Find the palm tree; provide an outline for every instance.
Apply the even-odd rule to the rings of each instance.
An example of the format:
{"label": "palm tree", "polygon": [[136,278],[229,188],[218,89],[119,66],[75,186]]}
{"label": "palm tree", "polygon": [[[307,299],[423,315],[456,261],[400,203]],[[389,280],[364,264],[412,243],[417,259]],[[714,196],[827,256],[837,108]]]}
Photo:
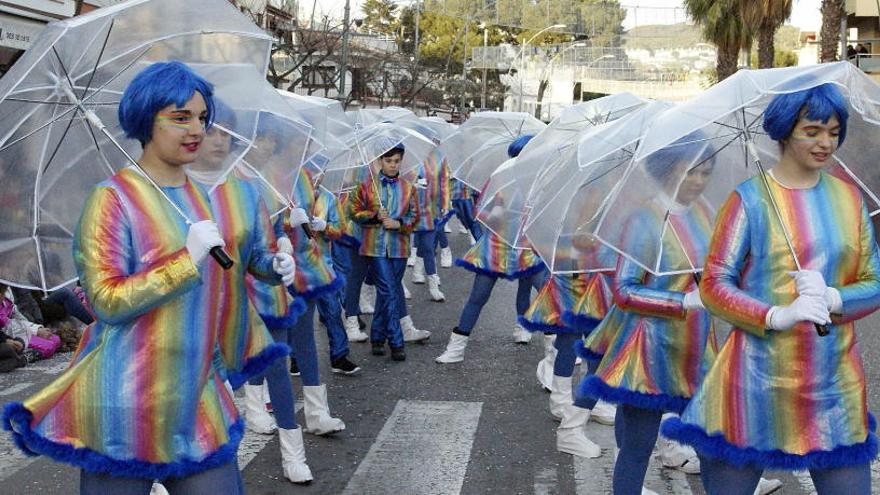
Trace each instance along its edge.
{"label": "palm tree", "polygon": [[740,13],[741,0],[684,0],[683,4],[689,16],[702,27],[704,38],[715,45],[717,50],[716,63],[716,70],[717,80],[721,81],[736,72],[740,49],[750,47],[753,35],[751,30]]}
{"label": "palm tree", "polygon": [[822,0],[820,11],[822,14],[822,24],[820,34],[820,62],[837,61],[837,56],[840,38],[841,25],[846,16],[845,5],[845,0]]}
{"label": "palm tree", "polygon": [[757,32],[758,52],[758,68],[770,68],[774,66],[774,57],[775,53],[774,40],[775,33],[791,15],[793,0],[739,0],[740,13],[746,24],[750,26],[758,26]]}

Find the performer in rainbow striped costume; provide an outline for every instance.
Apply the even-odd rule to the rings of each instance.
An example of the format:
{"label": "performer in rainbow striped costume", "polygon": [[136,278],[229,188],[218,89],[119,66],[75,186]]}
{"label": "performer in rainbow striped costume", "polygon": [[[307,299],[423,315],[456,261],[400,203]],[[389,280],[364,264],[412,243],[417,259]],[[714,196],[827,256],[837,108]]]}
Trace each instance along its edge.
{"label": "performer in rainbow striped costume", "polygon": [[[414,240],[418,251],[412,273],[412,282],[418,284],[427,282],[430,295],[434,302],[445,302],[445,296],[440,290],[440,281],[436,263],[437,227],[441,228],[445,212],[450,209],[449,188],[449,172],[445,157],[441,154],[437,147],[418,168],[419,177],[415,184],[418,193],[420,217],[414,231]],[[439,139],[428,128],[419,129],[436,144],[439,144]]]}
{"label": "performer in rainbow striped costume", "polygon": [[[23,403],[7,404],[3,425],[14,432],[16,443],[28,452],[44,454],[82,468],[81,492],[149,493],[154,478],[176,492],[218,490],[228,493],[242,493],[236,458],[237,445],[242,435],[242,425],[223,377],[227,372],[216,359],[222,322],[220,300],[228,281],[217,264],[206,259],[211,248],[224,245],[205,190],[187,179],[182,166],[195,160],[200,143],[213,118],[212,85],[178,62],[155,63],[137,75],[123,94],[119,108],[119,120],[128,137],[139,139],[145,149],[139,163],[143,171],[127,167],[96,187],[85,204],[74,242],[74,257],[83,287],[98,320],[88,329],[70,367],[56,381]],[[276,255],[273,269],[275,284],[292,275],[294,261],[288,256]],[[141,174],[150,174],[170,199],[196,223],[189,225]],[[236,254],[238,246],[228,245],[227,250]]]}
{"label": "performer in rainbow striped costume", "polygon": [[[834,85],[828,84],[774,97],[765,112],[763,126],[771,138],[781,143],[781,159],[764,177],[756,176],[738,186],[721,209],[707,258],[701,292],[709,310],[735,325],[716,361],[681,418],[663,423],[664,434],[694,446],[702,458],[704,483],[710,494],[749,493],[764,469],[808,469],[819,494],[844,493],[859,495],[871,493],[870,462],[878,455],[874,421],[867,411],[864,369],[856,341],[854,323],[880,307],[880,259],[866,205],[858,188],[825,172],[835,150],[845,140],[848,116],[847,103]],[[783,224],[803,269],[798,270],[784,235]],[[814,324],[829,324],[830,334],[818,336]],[[770,205],[770,194],[776,200],[779,216]]]}
{"label": "performer in rainbow striped costume", "polygon": [[[614,286],[614,305],[596,330],[601,333],[603,327],[612,327],[615,337],[595,373],[582,382],[579,392],[618,404],[615,431],[619,454],[615,465],[613,486],[616,494],[640,493],[652,450],[656,441],[663,412],[681,412],[695,391],[715,356],[716,344],[710,316],[701,307],[695,277],[689,273],[659,277],[652,275],[631,259],[620,256]],[[647,176],[655,180],[660,191],[632,213],[623,235],[622,244],[627,252],[640,259],[649,260],[662,247],[661,270],[678,270],[687,266],[686,259],[698,260],[704,257],[714,214],[700,195],[710,179],[715,165],[707,160],[712,154],[698,134],[692,134],[665,149],[650,155],[643,164]],[[666,215],[678,236],[659,236]]]}
{"label": "performer in rainbow striped costume", "polygon": [[[471,332],[498,279],[518,280],[518,289],[516,299],[516,312],[518,316],[524,314],[530,305],[531,289],[539,290],[545,280],[547,272],[542,260],[530,249],[515,249],[507,244],[498,236],[488,232],[460,259],[455,260],[457,265],[475,273],[474,282],[471,292],[459,319],[459,324],[453,329],[445,351],[434,360],[442,364],[454,363],[463,361],[465,349]],[[508,146],[508,155],[512,161],[534,135],[522,135],[515,140]],[[514,333],[515,342],[525,344],[530,341],[532,335],[517,323]]]}

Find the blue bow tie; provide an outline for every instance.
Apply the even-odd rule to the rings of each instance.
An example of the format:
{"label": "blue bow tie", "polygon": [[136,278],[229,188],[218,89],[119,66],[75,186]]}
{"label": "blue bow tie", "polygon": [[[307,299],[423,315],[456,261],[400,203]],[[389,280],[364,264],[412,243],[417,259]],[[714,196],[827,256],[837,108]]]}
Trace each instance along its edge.
{"label": "blue bow tie", "polygon": [[399,175],[394,177],[389,177],[383,174],[380,174],[381,180],[383,184],[387,184],[391,185],[395,184],[398,180],[399,179]]}

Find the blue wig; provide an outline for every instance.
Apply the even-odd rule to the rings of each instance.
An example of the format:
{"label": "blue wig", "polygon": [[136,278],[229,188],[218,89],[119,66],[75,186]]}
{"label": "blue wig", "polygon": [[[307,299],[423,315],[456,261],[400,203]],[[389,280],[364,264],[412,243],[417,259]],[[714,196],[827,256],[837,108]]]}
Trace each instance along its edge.
{"label": "blue wig", "polygon": [[830,117],[836,116],[840,126],[838,141],[838,146],[842,145],[845,139],[848,115],[847,102],[833,83],[826,83],[811,88],[795,92],[776,95],[766,109],[764,115],[763,128],[774,141],[781,141],[788,138],[799,119],[804,118],[815,121],[827,123]]}
{"label": "blue wig", "polygon": [[189,66],[177,61],[154,63],[136,75],[124,92],[118,108],[118,119],[126,137],[139,140],[143,146],[150,141],[155,116],[161,109],[173,104],[182,108],[197,91],[203,96],[207,110],[206,126],[210,126],[214,118],[213,85],[197,74]]}
{"label": "blue wig", "polygon": [[508,146],[507,153],[510,158],[514,158],[518,156],[526,145],[535,135],[522,135],[517,138]]}
{"label": "blue wig", "polygon": [[667,178],[675,165],[684,161],[696,166],[700,165],[713,157],[716,153],[714,148],[708,141],[708,137],[701,130],[697,130],[680,138],[663,148],[648,155],[644,163],[646,171],[654,178],[663,181]]}

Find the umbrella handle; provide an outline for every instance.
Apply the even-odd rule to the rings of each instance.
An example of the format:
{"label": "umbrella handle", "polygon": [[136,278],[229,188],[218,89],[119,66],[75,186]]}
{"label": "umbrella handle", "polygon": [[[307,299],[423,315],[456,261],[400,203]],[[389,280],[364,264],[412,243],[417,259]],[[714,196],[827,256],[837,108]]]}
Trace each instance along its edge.
{"label": "umbrella handle", "polygon": [[824,325],[814,324],[815,327],[818,335],[822,337],[829,335],[830,331],[828,327],[828,325]]}
{"label": "umbrella handle", "polygon": [[308,223],[305,223],[301,224],[301,227],[307,237],[307,238],[311,239],[315,236],[314,235],[310,226]]}
{"label": "umbrella handle", "polygon": [[210,250],[210,254],[223,269],[226,270],[230,269],[234,265],[233,261],[223,249],[223,248],[219,246],[215,246]]}

